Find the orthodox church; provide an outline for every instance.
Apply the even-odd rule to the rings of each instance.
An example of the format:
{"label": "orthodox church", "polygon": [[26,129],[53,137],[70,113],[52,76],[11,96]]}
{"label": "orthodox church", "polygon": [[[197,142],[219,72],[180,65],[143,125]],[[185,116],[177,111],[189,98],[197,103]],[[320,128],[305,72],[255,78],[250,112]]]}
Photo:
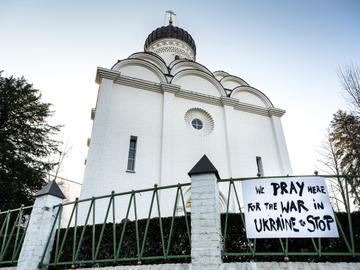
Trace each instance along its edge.
{"label": "orthodox church", "polygon": [[[185,30],[174,25],[170,16],[169,25],[158,28],[151,32],[145,41],[143,52],[136,52],[126,59],[120,60],[110,68],[97,68],[96,80],[99,86],[96,108],[92,110],[93,125],[81,194],[81,199],[108,194],[112,191],[121,192],[151,187],[155,184],[163,186],[186,182],[190,182],[188,172],[204,154],[212,161],[222,178],[238,177],[282,175],[292,174],[286,143],[280,119],[286,111],[275,107],[267,96],[261,91],[251,86],[241,78],[221,70],[212,72],[208,68],[196,61],[197,48],[193,37]],[[226,196],[225,190],[221,196]]]}

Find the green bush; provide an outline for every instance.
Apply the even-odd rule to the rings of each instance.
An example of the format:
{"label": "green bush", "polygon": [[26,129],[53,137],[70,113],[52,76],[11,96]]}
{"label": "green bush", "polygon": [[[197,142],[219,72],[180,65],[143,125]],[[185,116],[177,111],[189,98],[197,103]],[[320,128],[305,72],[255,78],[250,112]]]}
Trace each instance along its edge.
{"label": "green bush", "polygon": [[[184,217],[175,217],[173,231],[168,255],[187,255],[187,258],[164,258],[160,231],[159,218],[154,218],[150,220],[148,232],[146,239],[142,258],[138,261],[137,254],[136,223],[132,221],[127,222],[121,249],[117,261],[113,262],[113,223],[106,223],[103,238],[100,244],[96,263],[92,264],[92,235],[93,225],[86,226],[84,237],[76,260],[75,267],[83,267],[138,264],[184,263],[189,263],[191,250]],[[250,244],[246,238],[245,228],[242,223],[240,214],[229,214],[226,239],[223,244],[225,252],[232,253],[249,252]],[[344,256],[293,255],[288,256],[290,261],[320,262],[327,261],[340,261],[345,262],[360,261],[360,257]],[[321,252],[349,252],[339,230],[340,238],[321,238]],[[252,256],[249,254],[245,256],[223,256],[223,262],[268,261],[284,261],[284,255],[275,256],[261,255]],[[293,238],[288,240],[288,251],[301,253],[308,252],[315,252],[314,246],[310,238]],[[68,262],[68,266],[72,264],[74,233],[74,228],[70,228],[67,235],[66,240],[59,258],[59,262]],[[256,252],[282,252],[281,244],[279,239],[256,239]],[[355,250],[360,251],[360,225],[360,212],[353,212],[352,217]],[[163,229],[165,248],[167,248],[172,217],[161,218]],[[345,235],[350,243],[347,213],[336,213]],[[139,248],[141,249],[143,241],[147,219],[138,220]],[[117,248],[125,222],[115,224]],[[95,248],[99,241],[103,224],[96,224],[95,229]],[[76,245],[78,245],[83,226],[77,227]],[[65,233],[65,229],[60,229],[59,248]],[[224,230],[226,215],[222,213],[221,218],[222,231]],[[56,247],[56,238],[50,262],[53,263]],[[189,227],[190,225],[190,215],[187,215]],[[319,244],[318,239],[314,239],[315,243]],[[57,269],[53,267],[49,269]]]}
{"label": "green bush", "polygon": [[[103,236],[96,259],[99,261],[108,259],[107,262],[96,263],[95,265],[123,265],[136,264],[173,263],[186,263],[190,262],[190,241],[187,232],[185,217],[175,217],[174,222],[172,235],[168,255],[188,255],[188,258],[169,258],[165,260],[164,258],[150,258],[154,256],[163,256],[163,248],[160,230],[159,218],[154,218],[150,220],[143,253],[141,260],[137,258],[137,253],[136,221],[127,221],[123,239],[117,262],[112,261],[114,257],[113,240],[113,224],[109,223],[105,224]],[[76,265],[78,267],[92,267],[92,253],[93,225],[86,226],[84,236],[80,247]],[[72,226],[68,231],[61,254],[58,261],[71,263],[73,254],[74,229]],[[161,218],[164,238],[164,246],[167,250],[172,217]],[[139,250],[142,248],[147,219],[138,220]],[[116,245],[118,247],[122,232],[125,223],[124,221],[115,225]],[[98,245],[103,224],[98,224],[94,226],[95,228],[95,250]],[[84,226],[77,226],[76,245],[78,245]],[[61,229],[59,238],[60,240],[58,245],[59,249],[67,229]],[[56,250],[56,236],[50,262],[54,262],[54,258]],[[190,230],[190,216],[187,216]],[[91,261],[88,263],[82,263],[85,261]]]}

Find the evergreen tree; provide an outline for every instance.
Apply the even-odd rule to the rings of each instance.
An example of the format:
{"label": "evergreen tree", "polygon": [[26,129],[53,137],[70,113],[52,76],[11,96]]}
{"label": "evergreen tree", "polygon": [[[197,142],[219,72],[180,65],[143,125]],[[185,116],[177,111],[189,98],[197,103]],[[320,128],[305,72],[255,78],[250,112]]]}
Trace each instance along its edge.
{"label": "evergreen tree", "polygon": [[47,172],[51,170],[56,164],[49,161],[52,154],[58,152],[58,141],[53,139],[54,135],[58,133],[60,127],[50,125],[46,119],[54,113],[50,109],[50,104],[41,102],[41,96],[40,91],[36,89],[23,78],[3,77],[0,71],[0,210],[3,211],[8,209],[17,208],[22,204],[30,206],[33,202],[33,194],[44,185]]}
{"label": "evergreen tree", "polygon": [[340,162],[339,166],[343,174],[360,175],[360,120],[359,116],[339,110],[337,113],[335,113],[330,125],[330,140],[334,146],[336,159],[337,158]]}

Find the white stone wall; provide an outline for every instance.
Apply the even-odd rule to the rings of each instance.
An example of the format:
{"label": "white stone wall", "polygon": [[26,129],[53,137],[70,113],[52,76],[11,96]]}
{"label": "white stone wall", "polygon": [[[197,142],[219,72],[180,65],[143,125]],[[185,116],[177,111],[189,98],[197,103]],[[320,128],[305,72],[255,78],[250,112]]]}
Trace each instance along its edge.
{"label": "white stone wall", "polygon": [[[220,83],[210,80],[204,71],[192,73],[187,71],[182,76],[174,75],[173,84],[178,85],[177,90],[159,92],[149,89],[135,86],[147,81],[160,83],[158,76],[149,76],[149,69],[137,64],[133,67],[128,63],[117,70],[119,78],[125,74],[145,81],[134,81],[131,87],[131,77],[124,77],[125,82],[120,84],[109,79],[102,79],[100,86],[90,145],[81,194],[81,199],[107,194],[112,191],[121,192],[150,187],[156,184],[161,186],[189,182],[188,171],[199,160],[202,155],[206,154],[217,168],[222,178],[257,176],[256,156],[262,157],[265,176],[291,174],[291,168],[279,117],[272,117],[251,111],[238,110],[229,105],[212,104],[199,98],[191,99],[175,93],[183,91],[219,98],[224,96]],[[207,112],[214,121],[213,131],[207,135],[197,135],[185,121],[184,117],[187,110],[197,108]],[[135,173],[126,172],[130,136],[138,136],[135,169]],[[171,215],[175,193],[160,194],[162,215]],[[149,205],[150,195],[144,193],[138,205]],[[141,207],[138,217],[147,217],[148,207]],[[104,212],[108,201],[104,200],[96,206]],[[221,186],[220,191],[225,198],[228,189]],[[98,222],[103,222],[103,215],[97,214]],[[121,203],[127,205],[127,197]],[[232,202],[230,210],[235,210]]]}
{"label": "white stone wall", "polygon": [[221,229],[220,220],[219,193],[216,175],[214,174],[191,175],[192,189],[192,203],[191,207],[192,211],[191,216],[191,254],[192,270],[218,270],[222,262],[221,255]]}
{"label": "white stone wall", "polygon": [[[245,263],[226,263],[222,264],[219,270],[356,270],[360,269],[360,263],[317,263],[295,262],[282,263],[274,262],[247,262]],[[92,268],[78,268],[78,270],[89,270],[93,269],[100,270],[191,270],[191,264],[163,264],[161,265],[154,265],[132,266],[118,266],[114,267]]]}
{"label": "white stone wall", "polygon": [[[17,269],[20,270],[33,270],[38,269],[38,265],[41,259],[50,235],[51,229],[54,222],[57,210],[52,207],[61,203],[62,199],[51,195],[45,195],[36,198],[32,211],[24,240],[18,260]],[[52,246],[52,242],[50,241],[49,253],[47,255],[44,260],[45,264],[49,259]]]}

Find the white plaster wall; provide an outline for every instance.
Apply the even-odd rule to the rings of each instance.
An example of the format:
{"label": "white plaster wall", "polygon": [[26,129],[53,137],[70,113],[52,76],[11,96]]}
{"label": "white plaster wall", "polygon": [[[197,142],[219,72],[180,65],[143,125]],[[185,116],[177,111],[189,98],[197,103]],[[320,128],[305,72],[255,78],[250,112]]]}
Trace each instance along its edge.
{"label": "white plaster wall", "polygon": [[154,82],[160,82],[161,80],[154,72],[149,69],[150,68],[134,65],[126,65],[120,69],[121,74],[131,77],[135,77],[136,78]]}
{"label": "white plaster wall", "polygon": [[[170,185],[179,182],[189,182],[188,172],[205,153],[218,170],[221,178],[257,176],[256,156],[262,156],[265,175],[284,175],[280,162],[277,146],[273,132],[273,126],[269,117],[260,115],[233,110],[232,118],[229,123],[231,127],[230,131],[234,133],[229,137],[231,141],[228,149],[225,123],[224,118],[224,108],[219,106],[207,104],[175,97],[174,106],[167,117],[172,119],[172,124],[169,128],[173,129],[172,147],[168,149],[174,153],[169,154],[172,158],[172,163],[164,169],[167,170],[167,178],[162,179],[161,185]],[[185,113],[192,108],[200,108],[208,112],[214,120],[214,129],[209,135],[197,135],[186,123],[184,119]],[[226,197],[228,187],[225,185],[220,185],[220,192]],[[236,156],[231,165],[230,158]],[[169,204],[173,205],[173,202],[168,201],[164,204]],[[241,197],[241,188],[239,184],[239,194]],[[235,210],[235,204],[232,204],[232,210]],[[232,153],[229,156],[228,150]]]}
{"label": "white plaster wall", "polygon": [[[223,118],[223,111],[222,107],[184,99],[180,98],[175,98],[175,107],[173,111],[174,131],[174,166],[173,171],[174,173],[172,178],[181,180],[181,182],[189,182],[190,178],[187,174],[190,170],[200,159],[205,153],[211,161],[216,167],[222,177],[229,177],[229,172],[225,136],[225,130]],[[196,134],[192,128],[187,125],[184,119],[185,113],[191,108],[199,108],[208,112],[214,120],[214,129],[209,135],[202,135]],[[174,181],[172,179],[168,179],[164,184],[168,184]]]}
{"label": "white plaster wall", "polygon": [[[83,186],[81,193],[81,198],[110,194],[111,191],[120,192],[148,188],[158,183],[160,170],[160,151],[162,98],[161,94],[120,85],[105,83],[100,88],[97,110],[92,133],[92,139],[88,154]],[[127,172],[127,165],[130,136],[138,136],[135,167],[135,173]],[[97,210],[96,218],[98,222],[103,222],[106,208],[109,198],[96,202]],[[116,198],[117,205],[123,205],[117,212],[119,219],[124,218],[129,196],[122,196],[123,200]],[[148,194],[143,194],[137,202],[140,206],[149,204]],[[144,217],[148,214],[144,208],[144,213],[137,213]]]}
{"label": "white plaster wall", "polygon": [[238,92],[231,96],[234,98],[240,99],[238,100],[241,102],[246,103],[263,107],[267,107],[265,103],[260,98],[253,94],[249,92],[241,91],[242,92]]}
{"label": "white plaster wall", "polygon": [[[232,133],[231,141],[227,143],[228,138],[226,132],[224,107],[176,97],[172,98],[172,103],[166,112],[167,124],[163,127],[163,110],[164,106],[163,94],[105,82],[100,88],[97,112],[87,162],[83,187],[81,198],[85,198],[107,194],[112,191],[121,192],[151,187],[155,184],[168,185],[189,182],[188,172],[205,153],[216,167],[222,178],[256,176],[257,171],[256,162],[256,156],[262,156],[265,175],[282,175],[283,173],[270,117],[240,111],[232,109],[232,117],[228,124]],[[214,129],[209,135],[198,135],[185,123],[184,114],[191,108],[200,108],[208,112],[214,120]],[[132,135],[138,137],[136,158],[135,173],[126,172],[129,142]],[[174,206],[175,190],[167,192],[160,192],[161,206],[161,214],[166,215],[171,215]],[[144,217],[148,215],[151,193],[141,195],[137,204],[147,206],[140,208],[139,217]],[[117,198],[117,202],[125,206],[116,213],[124,219],[129,196],[123,199]],[[104,212],[110,199],[105,199],[97,203],[97,208]],[[204,85],[203,80],[198,81],[192,77],[194,90]],[[161,166],[161,151],[167,144],[171,144],[163,155],[167,157]],[[220,186],[220,192],[226,196],[228,187]],[[169,133],[172,138],[167,138],[162,146],[162,137]],[[103,223],[104,215],[97,214],[97,219]],[[235,150],[237,158],[229,161]],[[164,164],[170,156],[171,161]],[[217,91],[212,84],[212,91]],[[190,86],[190,79],[186,86]],[[163,132],[163,128],[169,132]],[[233,152],[229,156],[228,151]]]}
{"label": "white plaster wall", "polygon": [[141,59],[146,61],[152,64],[160,69],[163,73],[167,73],[168,71],[167,67],[164,61],[160,60],[159,57],[154,56],[154,55],[143,52],[139,52],[139,53],[132,54],[129,58],[134,59]]}
{"label": "white plaster wall", "polygon": [[253,176],[255,177],[257,173],[256,156],[262,157],[264,172],[264,176],[279,175],[284,174],[281,170],[279,157],[277,151],[277,147],[271,124],[271,120],[269,117],[240,111],[234,110],[235,117],[234,130],[237,142],[237,151],[239,158],[237,166],[233,167],[234,176],[246,177]]}
{"label": "white plaster wall", "polygon": [[196,92],[218,97],[222,95],[221,94],[218,89],[214,86],[214,84],[210,82],[206,79],[199,75],[192,75],[188,74],[190,75],[185,75],[179,78],[178,78],[172,82],[173,84],[180,85],[183,89],[190,90]]}
{"label": "white plaster wall", "polygon": [[[288,174],[289,162],[285,142],[282,132],[280,120],[252,113],[236,110],[231,107],[226,109],[222,106],[214,105],[182,98],[168,92],[164,94],[122,85],[114,84],[111,80],[103,79],[99,89],[98,100],[85,172],[81,198],[86,198],[108,194],[112,191],[121,192],[152,187],[155,183],[163,186],[189,182],[188,172],[205,153],[218,170],[221,178],[257,176],[256,156],[262,157],[265,176]],[[185,123],[184,115],[191,108],[199,108],[208,112],[214,120],[214,129],[209,135],[195,134],[194,130]],[[189,74],[176,79],[174,83],[187,90],[214,96],[222,96],[216,86],[205,78],[194,74]],[[161,211],[162,215],[171,215],[174,205],[175,191],[160,191]],[[138,136],[137,145],[135,173],[126,172],[130,136]],[[148,75],[149,70],[131,66],[122,68],[121,73],[155,81],[157,74]],[[144,193],[137,197],[138,217],[147,217],[150,205],[151,193]],[[117,209],[118,221],[124,217],[130,195],[116,198]],[[96,203],[98,210],[96,216],[97,222],[103,222],[109,198]],[[220,192],[226,196],[228,188],[221,185]],[[257,100],[252,94],[247,101]],[[108,221],[112,221],[110,213]]]}
{"label": "white plaster wall", "polygon": [[[89,150],[85,176],[85,181],[81,197],[92,196],[93,192],[97,194],[106,194],[112,191],[139,189],[147,187],[151,184],[157,183],[159,176],[160,142],[162,95],[148,91],[140,90],[126,86],[114,85],[114,86],[103,90],[110,92],[110,103],[106,104],[108,113],[106,126],[98,126],[97,122],[105,119],[100,119],[102,111],[97,110],[93,131],[91,145]],[[137,151],[135,169],[135,173],[126,173],[130,136],[138,136],[137,145]],[[103,129],[104,136],[98,136],[97,128]],[[100,172],[94,177],[92,173],[94,171]],[[90,186],[88,181],[94,182]]]}
{"label": "white plaster wall", "polygon": [[188,69],[194,69],[202,71],[212,76],[212,74],[207,68],[196,62],[188,61],[184,60],[186,61],[174,61],[170,67],[171,67],[170,74],[175,75],[181,71]]}

